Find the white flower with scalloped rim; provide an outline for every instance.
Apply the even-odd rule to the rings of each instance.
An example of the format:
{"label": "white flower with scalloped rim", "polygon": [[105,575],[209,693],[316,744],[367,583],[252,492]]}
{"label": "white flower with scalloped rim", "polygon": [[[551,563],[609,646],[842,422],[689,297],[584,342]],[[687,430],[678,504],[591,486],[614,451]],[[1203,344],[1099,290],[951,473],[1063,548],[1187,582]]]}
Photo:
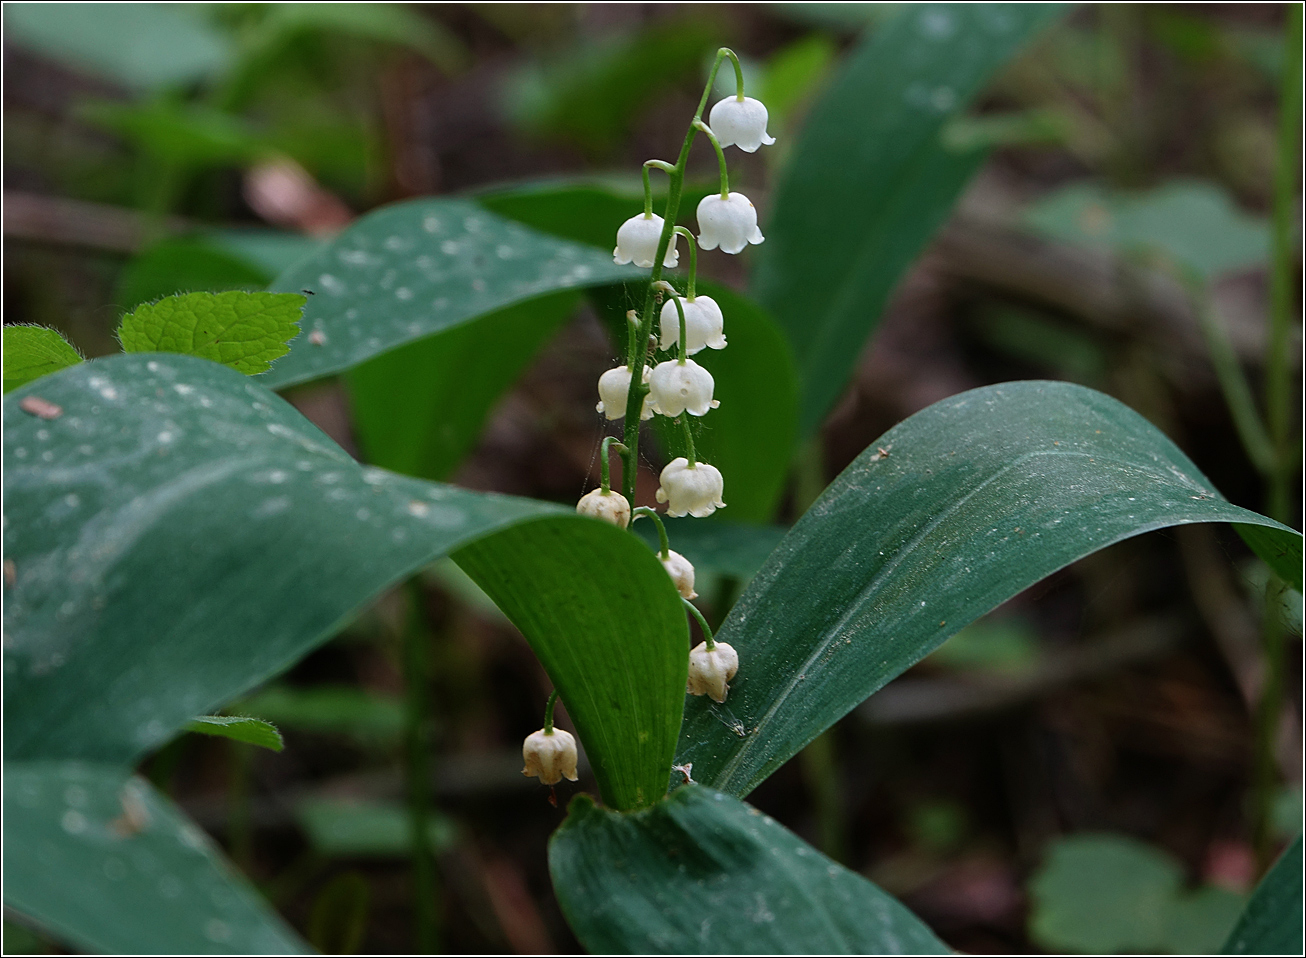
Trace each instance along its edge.
{"label": "white flower with scalloped rim", "polygon": [[525,764],[522,774],[528,777],[537,776],[542,784],[555,785],[563,776],[572,781],[577,781],[577,749],[574,737],[566,731],[555,727],[550,734],[541,729],[528,736],[523,743],[523,756]]}
{"label": "white flower with scalloped rim", "polygon": [[762,244],[764,238],[758,226],[756,209],[745,195],[731,191],[725,200],[717,192],[703,198],[696,209],[700,232],[698,239],[700,249],[709,250],[720,247],[723,252],[737,254],[749,244]]}
{"label": "white flower with scalloped rim", "polygon": [[666,570],[680,595],[685,599],[691,600],[697,597],[694,587],[695,583],[695,571],[693,565],[681,555],[673,550],[668,550],[667,558],[663,559],[659,553],[659,560]]}
{"label": "white flower with scalloped rim", "polygon": [[[624,222],[618,230],[616,246],[614,250],[614,261],[618,264],[634,263],[638,267],[649,268],[654,265],[654,260],[664,226],[663,218],[655,214],[648,216],[638,214]],[[673,233],[662,264],[667,268],[675,268],[678,263],[677,234]]]}
{"label": "white flower with scalloped rim", "polygon": [[688,694],[697,695],[708,694],[716,703],[725,703],[729,689],[728,682],[737,674],[739,662],[737,652],[728,643],[716,642],[714,648],[709,651],[705,642],[695,647],[689,654],[689,666],[687,686]]}
{"label": "white flower with scalloped rim", "polygon": [[726,504],[722,501],[723,489],[723,478],[720,471],[707,463],[699,462],[690,467],[686,457],[676,457],[662,470],[656,498],[659,503],[668,503],[667,516],[678,517],[688,514],[700,518],[709,516],[718,508],[724,508]]}
{"label": "white flower with scalloped rim", "polygon": [[762,145],[772,145],[776,140],[767,133],[768,110],[760,101],[747,96],[741,100],[736,96],[730,96],[717,102],[711,110],[709,125],[722,148],[734,145],[746,152],[753,153]]}
{"label": "white flower with scalloped rim", "polygon": [[[717,303],[709,296],[702,295],[691,298],[678,297],[684,310],[685,316],[687,355],[693,355],[704,348],[723,349],[727,346],[723,330],[724,319],[722,311]],[[679,313],[672,298],[664,304],[660,314],[660,325],[661,331],[660,348],[667,351],[679,343]]]}
{"label": "white flower with scalloped rim", "polygon": [[605,491],[600,488],[588,493],[579,500],[576,509],[579,514],[603,520],[624,529],[628,526],[631,515],[631,508],[627,499],[621,494],[611,490]]}
{"label": "white flower with scalloped rim", "polygon": [[704,416],[709,410],[720,406],[719,401],[713,400],[714,382],[710,372],[692,360],[669,360],[655,366],[649,378],[650,393],[654,411],[665,416],[674,417],[686,411],[695,416]]}
{"label": "white flower with scalloped rim", "polygon": [[[628,366],[623,365],[609,370],[602,374],[598,383],[599,400],[595,411],[603,413],[609,421],[624,418],[630,384],[631,374]],[[653,414],[651,397],[647,393],[644,398],[641,413],[641,420],[651,419]],[[648,384],[650,377],[650,370],[646,365],[643,370],[642,381]]]}

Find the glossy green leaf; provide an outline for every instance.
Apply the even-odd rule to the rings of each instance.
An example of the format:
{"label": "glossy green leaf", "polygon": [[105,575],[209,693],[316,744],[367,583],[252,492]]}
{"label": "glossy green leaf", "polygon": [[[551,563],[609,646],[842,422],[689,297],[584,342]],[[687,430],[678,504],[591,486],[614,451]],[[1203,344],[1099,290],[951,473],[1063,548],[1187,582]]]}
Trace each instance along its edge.
{"label": "glossy green leaf", "polygon": [[[315,851],[329,857],[373,858],[397,858],[412,855],[412,847],[409,812],[405,806],[397,802],[314,796],[300,801],[295,808],[296,816]],[[428,838],[433,850],[439,851],[451,846],[456,838],[454,822],[435,812],[428,822]]]}
{"label": "glossy green leaf", "polygon": [[1298,955],[1302,953],[1303,939],[1302,927],[1303,919],[1303,841],[1300,834],[1281,856],[1255,890],[1249,903],[1222,950],[1222,954],[1245,954],[1264,955],[1273,954]]}
{"label": "glossy green leaf", "polygon": [[899,278],[949,212],[961,190],[983,160],[982,151],[952,153],[940,142],[940,127],[979,94],[991,74],[1061,12],[1055,4],[924,4],[905,7],[870,36],[853,54],[809,114],[801,137],[778,185],[754,277],[754,291],[786,333],[795,351],[801,386],[800,435],[811,436],[843,389],[861,350]]}
{"label": "glossy green leaf", "polygon": [[566,291],[521,303],[383,354],[349,370],[346,377],[356,432],[368,462],[397,472],[434,480],[446,479],[475,444],[489,411],[548,339],[574,311],[580,296]]}
{"label": "glossy green leaf", "polygon": [[316,253],[283,273],[270,287],[278,291],[313,291],[305,311],[301,334],[291,343],[291,352],[261,381],[270,388],[279,388],[343,370],[402,345],[488,315],[510,305],[559,291],[613,283],[634,277],[638,271],[616,265],[608,253],[546,235],[486,211],[469,200],[427,198],[390,205],[367,214]]}
{"label": "glossy green leaf", "polygon": [[82,362],[83,358],[63,337],[57,330],[39,326],[14,324],[3,327],[3,392],[7,393],[45,375]]}
{"label": "glossy green leaf", "polygon": [[113,954],[299,954],[311,951],[233,868],[225,862],[213,842],[166,798],[124,768],[77,762],[6,762],[4,769],[4,902],[82,950]]}
{"label": "glossy green leaf", "polygon": [[[630,535],[581,537],[570,532],[564,523],[540,523],[529,529],[510,529],[461,549],[452,557],[524,634],[554,683],[583,742],[605,803],[623,811],[648,805],[664,796],[682,719],[688,664],[688,624],[681,601],[663,567],[643,544]],[[598,520],[584,520],[597,529],[613,528]]]}
{"label": "glossy green leaf", "polygon": [[70,67],[138,88],[184,83],[204,78],[224,68],[230,57],[228,39],[205,23],[202,15],[184,6],[152,3],[17,3],[4,5],[5,38],[50,57]]}
{"label": "glossy green leaf", "polygon": [[220,293],[191,293],[166,297],[156,302],[142,304],[124,318],[117,332],[125,352],[170,352],[210,359],[247,374],[265,373],[272,362],[288,353],[287,344],[296,334],[305,299],[304,295],[261,292],[228,291]]}
{"label": "glossy green leaf", "polygon": [[587,796],[577,796],[570,805],[568,818],[550,840],[549,859],[555,893],[573,931],[590,952],[602,954],[947,954],[951,951],[903,905],[864,878],[836,864],[764,814],[727,794],[688,784],[652,808],[628,815],[597,808]]}
{"label": "glossy green leaf", "polygon": [[1216,184],[1192,180],[1177,180],[1140,194],[1113,192],[1095,184],[1076,183],[1044,197],[1026,211],[1024,219],[1032,227],[1063,240],[1107,247],[1154,259],[1210,280],[1224,273],[1263,265],[1268,260],[1270,243],[1268,222],[1240,211],[1231,196]]}
{"label": "glossy green leaf", "polygon": [[164,239],[143,251],[128,263],[120,277],[116,297],[119,307],[129,310],[142,303],[185,292],[217,292],[231,290],[262,290],[275,274],[259,268],[245,257],[224,249],[205,238]]}
{"label": "glossy green leaf", "polygon": [[284,741],[275,726],[263,720],[242,716],[229,716],[208,715],[197,717],[185,725],[185,730],[194,733],[222,737],[280,752],[284,747]]}
{"label": "glossy green leaf", "polygon": [[[642,543],[613,527],[552,504],[461,490],[362,467],[283,400],[233,370],[192,356],[125,354],[86,363],[41,380],[41,396],[63,409],[56,419],[39,419],[18,408],[31,385],[4,397],[5,557],[14,563],[5,599],[5,750],[12,758],[77,758],[128,763],[165,741],[195,716],[212,712],[302,657],[384,590],[452,549],[526,521],[535,529],[510,538],[515,551],[503,561],[521,576],[566,565],[568,580],[558,591],[540,587],[532,608],[572,634],[611,635],[614,621],[643,620],[638,636],[678,614],[678,629],[658,641],[679,642],[680,674],[665,672],[683,694],[685,621],[669,579]],[[632,680],[656,652],[632,645],[623,632],[608,647],[587,646],[607,664],[561,677],[565,656],[551,667],[575,717],[584,713],[583,700],[621,699],[623,712],[581,728],[592,763],[602,769],[607,743],[637,739],[648,696],[665,710],[666,690]],[[596,607],[612,617],[595,625],[582,616]],[[617,577],[621,588],[600,594]]]}
{"label": "glossy green leaf", "polygon": [[745,794],[834,721],[966,625],[1045,576],[1098,549],[1149,530],[1186,523],[1225,521],[1257,529],[1261,544],[1281,552],[1280,564],[1301,563],[1301,534],[1224,500],[1186,456],[1146,420],[1108,396],[1064,382],[1016,382],[976,389],[942,401],[906,420],[879,438],[837,479],[787,535],[730,613],[717,636],[737,648],[741,665],[724,706],[699,697],[688,702],[678,762],[693,761],[696,779],[735,794]]}

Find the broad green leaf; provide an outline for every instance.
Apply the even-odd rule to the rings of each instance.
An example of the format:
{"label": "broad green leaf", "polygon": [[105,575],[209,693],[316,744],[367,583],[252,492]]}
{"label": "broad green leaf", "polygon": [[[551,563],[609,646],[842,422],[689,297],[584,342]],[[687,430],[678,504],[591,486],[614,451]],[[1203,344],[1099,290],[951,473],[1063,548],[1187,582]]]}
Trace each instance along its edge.
{"label": "broad green leaf", "polygon": [[[681,600],[659,562],[643,544],[630,535],[581,537],[569,532],[564,523],[509,529],[458,550],[452,557],[524,634],[554,683],[583,742],[605,803],[621,811],[647,806],[664,796],[682,718],[688,666],[688,624]],[[584,520],[586,524],[613,529],[599,520]]]}
{"label": "broad green leaf", "polygon": [[549,859],[555,893],[571,928],[588,951],[601,954],[947,954],[951,951],[906,907],[859,875],[836,864],[764,814],[727,794],[688,784],[654,806],[629,815],[598,808],[586,795],[573,798],[567,819],[550,840]]}
{"label": "broad green leaf", "polygon": [[1030,919],[1031,937],[1053,951],[1110,954],[1125,952],[1154,952],[1161,949],[1172,906],[1182,887],[1183,867],[1169,854],[1122,834],[1083,834],[1064,837],[1055,843],[1029,885],[1033,904]]}
{"label": "broad green leaf", "polygon": [[1297,955],[1302,953],[1303,938],[1302,929],[1303,838],[1299,835],[1278,860],[1258,886],[1240,919],[1222,949],[1222,954],[1276,954]]}
{"label": "broad green leaf", "polygon": [[276,727],[265,721],[249,717],[207,715],[197,717],[185,725],[185,730],[195,733],[229,738],[243,743],[255,745],[278,752],[284,748],[284,741]]}
{"label": "broad green leaf", "polygon": [[280,388],[347,369],[394,348],[490,314],[511,305],[559,291],[613,283],[633,278],[639,271],[615,265],[610,254],[552,237],[499,217],[464,199],[425,199],[394,204],[367,214],[314,254],[282,274],[270,287],[284,292],[312,290],[299,336],[292,342],[290,353],[261,381],[270,388]]}
{"label": "broad green leaf", "polygon": [[[374,858],[394,858],[411,855],[412,845],[408,810],[401,803],[317,796],[304,799],[296,805],[295,813],[314,850],[327,857]],[[438,813],[433,813],[428,824],[428,838],[433,850],[438,851],[451,847],[457,837],[453,821]]]}
{"label": "broad green leaf", "polygon": [[[746,580],[751,579],[782,540],[787,530],[779,526],[748,525],[723,521],[706,522],[691,517],[677,518],[663,517],[671,547],[689,560],[699,572],[710,572]],[[656,529],[650,521],[641,518],[635,522],[635,530],[654,551],[660,547]]]}
{"label": "broad green leaf", "polygon": [[57,330],[41,326],[16,324],[3,327],[3,392],[7,393],[45,375],[82,362],[83,358],[63,337]]}
{"label": "broad green leaf", "polygon": [[236,703],[232,710],[253,714],[288,729],[318,733],[347,735],[370,747],[394,744],[400,740],[403,727],[403,708],[401,698],[369,692],[356,686],[328,685],[305,687],[274,685]]}
{"label": "broad green leaf", "polygon": [[[564,651],[548,660],[607,794],[607,775],[651,781],[652,770],[634,767],[655,745],[667,755],[658,772],[665,788],[670,757],[664,714],[654,730],[640,724],[653,708],[665,712],[671,683],[677,686],[674,738],[684,684],[686,625],[679,599],[665,572],[643,544],[625,532],[549,503],[476,493],[363,468],[281,398],[226,367],[189,356],[125,354],[69,369],[41,381],[41,396],[63,409],[59,417],[42,421],[18,408],[30,386],[4,398],[5,557],[13,563],[5,598],[5,747],[8,758],[75,758],[128,763],[167,740],[197,714],[208,714],[285,668],[330,636],[381,592],[453,549],[524,522],[502,562],[521,583],[539,580],[531,607],[553,632],[534,636],[533,623],[514,617],[533,642],[551,641],[556,633],[613,637],[606,647],[594,640],[582,646],[603,664],[572,664]],[[646,681],[643,670],[670,655],[657,644],[675,645],[680,674],[668,667],[663,684]],[[585,703],[614,701],[623,709],[609,713]],[[604,756],[610,742],[620,743],[621,757]],[[641,622],[629,636],[613,623]],[[679,630],[650,635],[674,618]],[[601,610],[603,622],[587,621],[588,610]],[[565,566],[567,582],[550,585]]]}
{"label": "broad green leaf", "polygon": [[801,390],[800,435],[810,437],[843,389],[859,353],[897,281],[947,215],[965,183],[984,160],[981,151],[949,152],[938,137],[944,122],[966,108],[994,72],[1061,11],[1055,4],[926,4],[904,7],[860,45],[814,106],[778,185],[754,277],[755,294],[785,331],[795,351]]}
{"label": "broad green leaf", "polygon": [[346,377],[356,433],[369,462],[404,474],[438,480],[447,478],[479,439],[488,412],[544,344],[574,311],[579,294],[565,291],[515,305],[375,357],[348,371]]}
{"label": "broad green leaf", "polygon": [[175,806],[127,768],[68,761],[6,762],[4,769],[4,902],[80,949],[111,954],[299,954],[310,950],[223,858],[210,839]]}
{"label": "broad green leaf", "polygon": [[167,352],[200,357],[224,364],[240,372],[252,375],[266,371],[272,362],[288,353],[288,340],[295,336],[305,297],[299,294],[230,291],[219,293],[192,293],[167,297],[156,302],[143,304],[122,319],[118,334],[126,353]]}
{"label": "broad green leaf", "polygon": [[140,304],[175,294],[190,292],[218,292],[232,290],[262,290],[275,274],[259,268],[245,257],[224,249],[206,238],[164,239],[143,251],[129,262],[120,276],[116,297],[119,306],[129,311]]}
{"label": "broad green leaf", "polygon": [[981,388],[941,401],[906,420],[874,442],[823,494],[780,544],[723,623],[718,637],[736,647],[742,664],[724,706],[697,697],[687,704],[678,762],[694,762],[696,780],[743,796],[830,724],[963,627],[1045,576],[1090,553],[1141,532],[1186,523],[1226,521],[1257,530],[1262,559],[1273,549],[1285,571],[1301,563],[1301,534],[1224,500],[1186,456],[1146,420],[1108,396],[1066,382],[1016,382]]}
{"label": "broad green leaf", "polygon": [[1213,183],[1191,180],[1175,180],[1141,194],[1113,192],[1095,184],[1073,184],[1044,197],[1026,211],[1024,219],[1032,227],[1063,240],[1102,246],[1155,259],[1210,280],[1227,272],[1258,266],[1269,260],[1269,226],[1263,219],[1241,212],[1227,192]]}
{"label": "broad green leaf", "polygon": [[70,67],[138,88],[150,88],[199,80],[220,71],[231,58],[227,38],[206,24],[202,16],[182,5],[150,3],[16,3],[4,5],[5,38],[50,57]]}

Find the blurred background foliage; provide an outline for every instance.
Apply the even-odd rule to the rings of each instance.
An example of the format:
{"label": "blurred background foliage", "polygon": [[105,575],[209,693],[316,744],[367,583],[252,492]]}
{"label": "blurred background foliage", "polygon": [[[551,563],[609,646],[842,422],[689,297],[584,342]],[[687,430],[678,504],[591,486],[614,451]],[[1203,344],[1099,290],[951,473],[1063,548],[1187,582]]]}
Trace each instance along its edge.
{"label": "blurred background foliage", "polygon": [[[750,92],[768,104],[775,149],[732,158],[732,178],[768,216],[768,191],[790,164],[806,117],[853,44],[893,15],[893,4],[18,4],[5,4],[5,322],[52,325],[89,357],[117,351],[111,332],[124,310],[179,290],[259,289],[359,214],[401,197],[467,193],[499,212],[604,247],[638,193],[638,163],[674,151],[717,46],[739,50]],[[754,793],[755,804],[896,894],[961,951],[1205,952],[1220,946],[1258,874],[1252,717],[1267,668],[1257,640],[1265,570],[1227,528],[1195,526],[1126,541],[1057,574],[964,631],[842,721]],[[1272,513],[1245,418],[1225,402],[1217,343],[1259,388],[1265,345],[1283,5],[1080,5],[999,73],[973,109],[947,122],[940,142],[954,151],[993,150],[948,220],[890,298],[879,330],[810,447],[815,464],[786,483],[777,522],[790,522],[819,489],[889,426],[932,402],[974,386],[1018,378],[1069,379],[1116,395],[1170,434],[1233,502]],[[414,949],[400,761],[404,723],[400,653],[406,598],[384,598],[331,643],[229,711],[276,723],[287,746],[275,755],[236,741],[185,734],[147,761],[142,770],[212,833],[308,940],[328,953]],[[440,871],[439,942],[444,951],[575,951],[548,884],[543,847],[563,813],[518,772],[520,737],[535,728],[548,681],[527,648],[485,596],[447,560],[424,574],[420,596],[431,631],[435,814],[429,833]],[[474,410],[459,437],[440,433],[450,379],[433,384],[419,344],[334,379],[292,388],[287,397],[347,449],[386,465],[475,487],[570,502],[597,480],[593,382],[615,354],[603,326],[604,303],[567,297],[501,322],[539,328],[542,346],[484,423]],[[1301,830],[1301,594],[1285,599],[1287,702],[1276,734],[1269,831],[1275,848]],[[387,387],[411,392],[418,432],[387,440],[367,396]],[[698,585],[718,622],[756,564],[744,555]],[[752,254],[701,259],[705,279],[743,290]],[[64,946],[6,916],[5,952],[58,952]],[[710,188],[716,160],[697,150],[690,173]],[[1300,502],[1291,500],[1277,517],[1300,526]],[[1300,324],[1293,325],[1294,382],[1300,371]],[[450,373],[470,359],[441,353]],[[776,540],[758,529],[760,556]]]}

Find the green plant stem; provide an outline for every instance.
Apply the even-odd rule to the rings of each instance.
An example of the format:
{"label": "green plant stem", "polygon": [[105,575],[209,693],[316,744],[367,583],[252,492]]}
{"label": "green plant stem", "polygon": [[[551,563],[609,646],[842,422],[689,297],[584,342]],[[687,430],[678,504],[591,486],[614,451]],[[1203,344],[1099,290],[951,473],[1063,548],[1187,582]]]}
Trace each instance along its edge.
{"label": "green plant stem", "polygon": [[1219,384],[1241,442],[1250,460],[1257,470],[1268,477],[1276,470],[1276,455],[1268,433],[1257,409],[1251,388],[1239,363],[1222,321],[1216,312],[1204,283],[1199,278],[1189,276],[1184,281],[1189,293],[1189,298],[1202,330]]}
{"label": "green plant stem", "polygon": [[601,446],[601,460],[600,464],[601,476],[601,490],[606,495],[610,490],[610,448],[615,445],[619,454],[624,454],[627,448],[614,437],[610,436],[603,439]]}
{"label": "green plant stem", "polygon": [[1266,663],[1265,681],[1257,707],[1255,728],[1256,736],[1253,772],[1252,807],[1253,846],[1257,855],[1258,872],[1263,874],[1273,862],[1275,852],[1272,825],[1272,811],[1279,778],[1275,753],[1281,721],[1284,692],[1284,626],[1281,608],[1286,587],[1282,580],[1271,571],[1266,586],[1262,625],[1262,640]]}
{"label": "green plant stem", "polygon": [[686,320],[684,309],[679,297],[674,295],[672,300],[678,314],[679,331],[678,354],[678,360],[680,365],[685,365],[687,358],[687,346],[686,341],[687,337]]}
{"label": "green plant stem", "polygon": [[687,451],[687,460],[690,467],[696,466],[696,452],[692,434],[688,418],[689,414],[686,410],[678,419],[682,427],[686,443]]}
{"label": "green plant stem", "polygon": [[1277,467],[1272,473],[1268,498],[1268,515],[1285,523],[1289,521],[1289,484],[1294,471],[1288,445],[1291,412],[1288,353],[1290,314],[1293,310],[1293,279],[1296,262],[1292,230],[1296,215],[1302,94],[1303,9],[1299,2],[1286,5],[1287,20],[1284,41],[1284,60],[1281,86],[1277,157],[1272,217],[1272,256],[1270,323],[1266,360],[1265,406],[1270,441],[1277,456]]}
{"label": "green plant stem", "polygon": [[811,796],[817,820],[818,847],[833,860],[843,862],[847,860],[846,828],[834,736],[835,729],[830,728],[811,742],[800,753],[802,772]]}
{"label": "green plant stem", "polygon": [[682,597],[682,601],[696,621],[698,622],[704,637],[704,643],[708,651],[713,651],[716,646],[714,640],[712,631],[705,618],[693,603]]}
{"label": "green plant stem", "polygon": [[[682,196],[685,171],[688,157],[697,129],[691,122],[673,171],[669,175],[669,190],[664,215],[664,224],[652,267],[651,280],[639,318],[639,325],[631,340],[627,366],[632,373],[624,421],[624,443],[626,447],[626,468],[623,472],[623,493],[633,505],[635,499],[636,472],[642,401],[649,388],[641,380],[647,357],[647,346],[654,315],[656,292],[654,286],[661,278],[665,255],[672,238]],[[721,61],[729,55],[738,67],[738,58],[728,48],[721,48],[717,54],[694,117],[694,122],[699,122],[712,90]]]}
{"label": "green plant stem", "polygon": [[652,519],[657,527],[660,545],[660,558],[664,560],[669,558],[669,542],[664,523],[655,510],[649,507],[637,507],[633,512],[634,517],[647,516]]}
{"label": "green plant stem", "polygon": [[546,735],[552,735],[554,728],[554,714],[556,703],[558,699],[558,693],[555,688],[550,694],[546,703],[543,730]]}
{"label": "green plant stem", "polygon": [[697,247],[695,238],[690,230],[682,226],[676,226],[673,232],[686,238],[689,251],[690,262],[687,285],[686,297],[691,303],[696,297]]}
{"label": "green plant stem", "polygon": [[720,190],[720,198],[726,201],[729,197],[729,179],[727,163],[723,149],[711,129],[700,120],[696,119],[693,124],[711,141],[717,155],[719,164]]}
{"label": "green plant stem", "polygon": [[414,928],[417,947],[421,953],[432,954],[438,949],[437,896],[435,865],[429,839],[431,768],[429,758],[430,747],[429,694],[429,647],[431,638],[424,625],[422,613],[423,602],[419,583],[414,578],[408,585],[409,610],[407,625],[403,632],[403,670],[405,686],[405,720],[404,725],[406,790],[409,815],[414,905]]}

